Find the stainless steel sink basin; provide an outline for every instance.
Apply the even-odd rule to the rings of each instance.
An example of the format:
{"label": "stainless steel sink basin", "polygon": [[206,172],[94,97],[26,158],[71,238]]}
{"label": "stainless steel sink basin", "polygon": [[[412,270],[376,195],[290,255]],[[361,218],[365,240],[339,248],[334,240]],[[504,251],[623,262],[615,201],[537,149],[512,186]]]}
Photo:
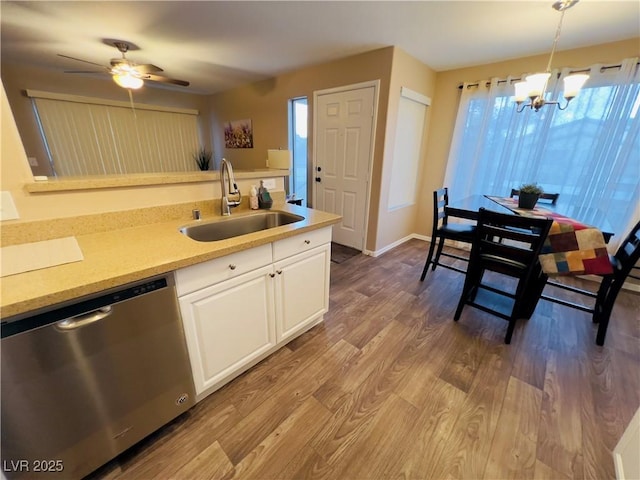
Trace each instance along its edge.
{"label": "stainless steel sink basin", "polygon": [[233,217],[202,223],[186,226],[179,229],[181,233],[194,240],[204,242],[208,242],[221,240],[268,229],[301,221],[305,219],[305,217],[287,212],[277,211],[267,211],[244,216]]}

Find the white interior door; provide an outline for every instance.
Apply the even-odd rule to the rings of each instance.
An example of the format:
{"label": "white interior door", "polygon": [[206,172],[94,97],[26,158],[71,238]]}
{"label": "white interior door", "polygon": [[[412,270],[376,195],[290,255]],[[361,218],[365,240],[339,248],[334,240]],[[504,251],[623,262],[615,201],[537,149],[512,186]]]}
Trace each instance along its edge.
{"label": "white interior door", "polygon": [[342,222],[333,228],[333,240],[337,243],[362,250],[365,236],[369,180],[373,137],[375,88],[373,85],[360,88],[356,88],[320,93],[315,96],[315,121],[316,131],[315,142],[314,193],[314,208],[342,215]]}

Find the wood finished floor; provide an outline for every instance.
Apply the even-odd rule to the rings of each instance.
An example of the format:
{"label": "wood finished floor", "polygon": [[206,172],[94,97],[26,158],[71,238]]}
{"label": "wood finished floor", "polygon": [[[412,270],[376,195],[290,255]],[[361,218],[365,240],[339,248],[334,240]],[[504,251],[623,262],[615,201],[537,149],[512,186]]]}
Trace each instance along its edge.
{"label": "wood finished floor", "polygon": [[618,298],[604,348],[595,346],[595,329],[588,314],[542,301],[531,319],[518,324],[511,345],[503,344],[506,322],[467,306],[458,323],[452,321],[463,279],[461,274],[441,268],[429,273],[423,284],[419,280],[428,244],[414,239],[376,258],[359,255],[331,268],[330,310],[323,322],[90,476],[96,479],[334,479],[338,480],[459,478],[464,479],[615,479],[612,451],[640,403],[640,295],[623,291]]}

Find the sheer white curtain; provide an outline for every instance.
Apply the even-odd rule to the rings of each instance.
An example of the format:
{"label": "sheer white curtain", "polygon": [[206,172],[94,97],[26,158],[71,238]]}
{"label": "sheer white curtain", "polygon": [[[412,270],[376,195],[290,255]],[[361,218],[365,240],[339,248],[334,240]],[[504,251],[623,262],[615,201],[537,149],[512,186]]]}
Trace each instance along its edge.
{"label": "sheer white curtain", "polygon": [[[587,84],[565,111],[549,104],[536,112],[528,108],[520,114],[516,112],[511,78],[463,85],[460,103],[445,180],[452,200],[472,195],[490,194],[507,196],[512,188],[517,188],[523,183],[538,182],[547,192],[560,193],[564,213],[588,224],[596,219],[616,233],[610,247],[614,248],[640,216],[640,74],[637,57],[623,60],[620,68],[604,68],[600,65],[592,66]],[[566,69],[559,74],[560,79],[550,85],[546,100],[565,100],[561,98],[562,77],[570,72]],[[556,71],[551,78],[558,78]]]}

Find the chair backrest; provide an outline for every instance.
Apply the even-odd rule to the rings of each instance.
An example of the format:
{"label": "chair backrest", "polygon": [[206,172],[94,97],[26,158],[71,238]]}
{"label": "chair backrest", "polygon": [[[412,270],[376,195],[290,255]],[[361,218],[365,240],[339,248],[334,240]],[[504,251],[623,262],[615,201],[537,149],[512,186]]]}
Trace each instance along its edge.
{"label": "chair backrest", "polygon": [[[556,205],[557,201],[559,197],[559,193],[543,193],[539,196],[539,200],[547,201],[551,203],[552,205]],[[516,196],[519,196],[519,190],[517,189],[512,189],[511,192],[510,197],[512,198]]]}
{"label": "chair backrest", "polygon": [[433,192],[433,226],[434,232],[439,226],[447,224],[447,217],[446,208],[445,208],[448,204],[448,188],[444,187]]}
{"label": "chair backrest", "polygon": [[638,222],[627,236],[618,249],[614,256],[615,260],[614,271],[614,277],[620,278],[623,282],[640,259],[640,222]]}
{"label": "chair backrest", "polygon": [[518,278],[527,278],[538,264],[538,255],[539,255],[552,223],[552,219],[542,218],[535,218],[495,212],[481,208],[479,212],[476,234],[476,239],[473,244],[470,263],[480,263],[481,268],[498,272]]}

